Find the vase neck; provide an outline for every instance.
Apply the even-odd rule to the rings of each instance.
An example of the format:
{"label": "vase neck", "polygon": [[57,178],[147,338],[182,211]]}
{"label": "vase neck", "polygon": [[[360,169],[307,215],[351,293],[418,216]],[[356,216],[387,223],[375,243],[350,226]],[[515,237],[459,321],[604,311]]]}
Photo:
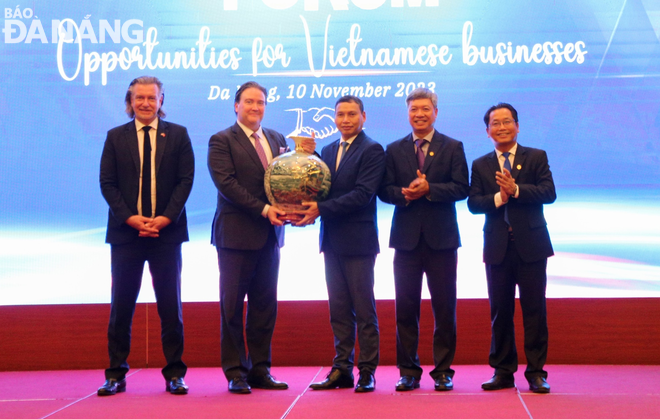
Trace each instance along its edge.
{"label": "vase neck", "polygon": [[302,143],[302,138],[294,138],[295,147],[295,151],[298,153],[304,153],[306,154],[303,148]]}

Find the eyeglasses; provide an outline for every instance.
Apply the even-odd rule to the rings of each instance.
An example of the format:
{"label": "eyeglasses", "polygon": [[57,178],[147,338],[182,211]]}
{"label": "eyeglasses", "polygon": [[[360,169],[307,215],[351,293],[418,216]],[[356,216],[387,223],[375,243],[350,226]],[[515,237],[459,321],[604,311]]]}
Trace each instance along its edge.
{"label": "eyeglasses", "polygon": [[508,120],[500,121],[494,121],[490,123],[489,122],[489,127],[497,129],[501,126],[508,128],[514,125],[515,125],[515,121],[510,119],[506,119]]}

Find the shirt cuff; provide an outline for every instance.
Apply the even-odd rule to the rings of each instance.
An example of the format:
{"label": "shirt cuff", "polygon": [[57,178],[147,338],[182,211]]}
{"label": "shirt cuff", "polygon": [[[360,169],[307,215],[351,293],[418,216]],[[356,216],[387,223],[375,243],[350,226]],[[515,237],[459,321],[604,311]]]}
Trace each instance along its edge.
{"label": "shirt cuff", "polygon": [[506,204],[506,203],[503,202],[500,191],[499,193],[498,191],[494,196],[494,201],[496,208],[498,208]]}
{"label": "shirt cuff", "polygon": [[269,204],[266,204],[263,209],[261,213],[262,217],[267,218],[268,218],[268,213],[270,206]]}

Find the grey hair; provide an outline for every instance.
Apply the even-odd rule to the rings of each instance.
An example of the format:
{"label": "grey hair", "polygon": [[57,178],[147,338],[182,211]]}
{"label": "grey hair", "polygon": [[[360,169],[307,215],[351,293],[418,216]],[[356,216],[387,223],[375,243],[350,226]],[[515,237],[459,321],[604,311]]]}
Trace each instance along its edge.
{"label": "grey hair", "polygon": [[437,94],[427,88],[421,88],[421,87],[414,90],[407,96],[406,100],[406,104],[409,105],[411,101],[419,99],[430,99],[435,109],[437,109],[437,105],[438,99]]}
{"label": "grey hair", "polygon": [[[125,97],[125,101],[126,107],[125,111],[130,118],[134,118],[135,114],[131,102],[131,98],[133,93],[134,87],[137,84],[145,85],[154,84],[158,87],[160,99],[162,97],[164,102],[164,91],[162,82],[156,77],[152,76],[142,76],[132,80],[127,90]],[[158,111],[158,118],[165,118],[166,114],[161,106]]]}

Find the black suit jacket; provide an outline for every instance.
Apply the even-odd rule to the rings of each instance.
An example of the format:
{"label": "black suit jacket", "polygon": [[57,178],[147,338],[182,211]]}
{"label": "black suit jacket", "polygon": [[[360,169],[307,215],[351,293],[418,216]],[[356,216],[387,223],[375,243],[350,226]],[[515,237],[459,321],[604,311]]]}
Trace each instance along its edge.
{"label": "black suit jacket", "polygon": [[366,255],[379,253],[376,207],[376,197],[385,169],[385,156],[383,147],[361,131],[352,143],[341,160],[339,167],[335,170],[340,139],[330,143],[322,149],[321,158],[329,166],[331,173],[331,188],[327,200],[318,203],[321,219],[320,250],[331,250],[340,255]]}
{"label": "black suit jacket", "polygon": [[[213,135],[209,140],[208,167],[213,181],[218,191],[217,204],[212,230],[212,244],[218,247],[242,250],[260,250],[266,243],[272,226],[267,218],[262,217],[261,213],[268,201],[264,185],[265,171],[254,146],[239,125],[235,123],[234,125]],[[276,131],[261,127],[270,145],[273,158],[288,150],[284,137]],[[274,227],[278,244],[281,248],[284,243],[284,227]]]}
{"label": "black suit jacket", "polygon": [[555,187],[545,151],[518,145],[511,173],[519,188],[519,198],[509,198],[508,204],[495,208],[494,195],[501,190],[496,182],[495,174],[500,168],[496,152],[491,152],[475,160],[472,165],[471,187],[467,206],[473,214],[486,214],[484,229],[484,244],[483,259],[486,264],[498,264],[503,261],[507,247],[509,225],[504,220],[505,207],[508,207],[508,217],[515,239],[517,251],[524,262],[534,262],[553,255],[553,251],[543,212],[543,204],[549,204],[555,201],[556,197]]}
{"label": "black suit jacket", "polygon": [[423,171],[430,186],[430,195],[410,202],[406,201],[401,191],[402,187],[408,187],[417,176],[416,172],[418,167],[412,134],[390,144],[386,147],[386,172],[379,196],[382,201],[395,205],[390,238],[390,247],[409,251],[415,249],[422,234],[428,245],[435,250],[454,249],[460,247],[460,238],[456,215],[455,202],[466,198],[469,191],[467,164],[462,143],[435,131],[426,156]]}
{"label": "black suit jacket", "polygon": [[[119,126],[108,131],[101,159],[100,176],[100,185],[102,193],[109,206],[109,211],[106,242],[112,244],[121,244],[130,242],[138,238],[138,231],[124,223],[129,217],[138,214],[137,209],[140,173],[140,159],[135,120],[124,125]],[[158,124],[155,161],[156,181],[156,216],[165,216],[172,222],[160,232],[159,237],[163,242],[180,243],[188,240],[187,220],[184,206],[192,188],[194,175],[194,155],[189,136],[185,127],[159,119]]]}

